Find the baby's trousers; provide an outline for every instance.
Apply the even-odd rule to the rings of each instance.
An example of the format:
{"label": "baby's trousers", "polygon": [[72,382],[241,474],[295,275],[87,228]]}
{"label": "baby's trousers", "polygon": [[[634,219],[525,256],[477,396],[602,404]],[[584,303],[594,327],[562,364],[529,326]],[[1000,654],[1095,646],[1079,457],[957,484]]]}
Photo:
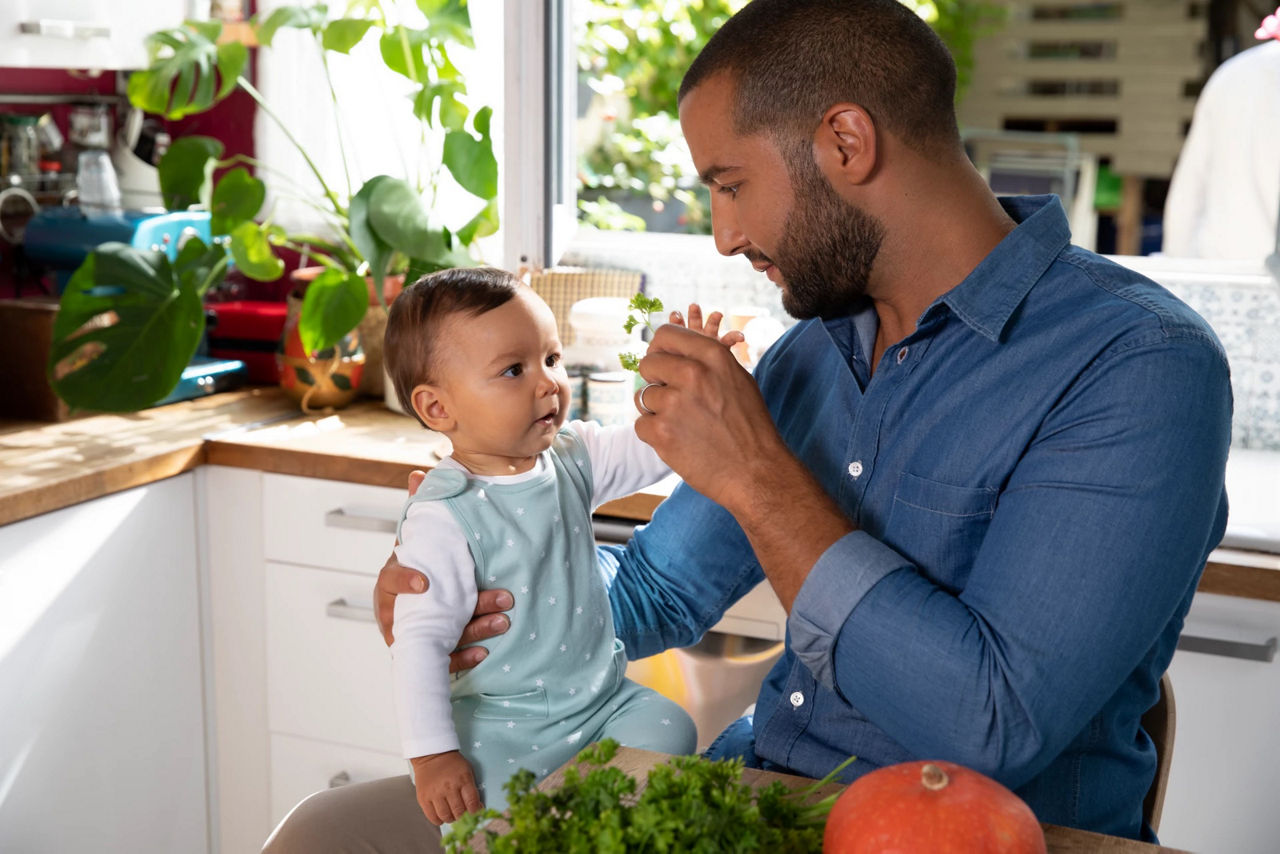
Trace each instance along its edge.
{"label": "baby's trousers", "polygon": [[696,729],[690,717],[681,707],[656,692],[627,679],[622,679],[614,694],[573,714],[545,716],[546,704],[533,698],[526,702],[510,699],[485,703],[474,709],[460,703],[454,717],[463,755],[471,762],[484,805],[499,811],[506,810],[507,794],[503,785],[520,768],[530,769],[540,780],[574,757],[586,745],[611,737],[621,745],[672,754],[691,754],[696,746]]}

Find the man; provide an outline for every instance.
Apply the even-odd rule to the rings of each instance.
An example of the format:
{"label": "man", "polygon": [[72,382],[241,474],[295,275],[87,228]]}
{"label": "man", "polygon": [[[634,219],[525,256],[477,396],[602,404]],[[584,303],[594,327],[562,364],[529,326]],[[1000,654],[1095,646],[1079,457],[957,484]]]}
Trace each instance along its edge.
{"label": "man", "polygon": [[[1154,702],[1204,562],[1225,527],[1224,469],[1230,429],[1230,390],[1224,353],[1203,321],[1155,284],[1070,244],[1065,216],[1056,198],[996,200],[963,154],[954,117],[954,65],[933,32],[894,0],[756,0],[727,22],[693,63],[681,88],[680,119],[697,167],[712,191],[713,232],[719,252],[742,255],[781,287],[786,308],[801,320],[762,359],[753,381],[727,354],[673,325],[659,329],[641,366],[645,387],[637,430],[685,480],[626,548],[604,551],[615,625],[632,658],[692,643],[764,575],[789,613],[786,651],[761,688],[754,716],[730,725],[708,752],[715,757],[740,755],[750,765],[819,777],[853,754],[848,777],[910,758],[946,758],[972,767],[1012,787],[1044,821],[1150,840],[1141,805],[1156,768],[1153,745],[1137,721]],[[405,779],[311,799],[278,833],[276,850],[301,850],[305,839],[340,837],[364,808],[413,810],[413,789]],[[358,832],[376,850],[396,850],[390,840],[412,832],[407,823]],[[390,565],[379,579],[379,600],[412,588],[408,571]],[[493,634],[486,615],[464,642]]]}

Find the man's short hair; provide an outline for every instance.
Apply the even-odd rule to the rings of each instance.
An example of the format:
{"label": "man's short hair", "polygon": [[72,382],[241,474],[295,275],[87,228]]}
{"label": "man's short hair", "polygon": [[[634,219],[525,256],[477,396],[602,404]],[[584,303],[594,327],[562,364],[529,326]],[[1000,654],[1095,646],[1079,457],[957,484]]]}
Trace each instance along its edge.
{"label": "man's short hair", "polygon": [[897,0],[753,0],[725,23],[707,43],[685,74],[679,93],[680,99],[706,79],[726,71],[736,83],[735,132],[743,136],[769,130],[783,144],[810,140],[825,111],[835,103],[848,102],[864,107],[874,120],[919,153],[940,154],[958,149],[960,143],[954,105],[956,78],[955,63],[942,41],[917,15]]}
{"label": "man's short hair", "polygon": [[453,315],[461,313],[480,315],[512,300],[521,285],[519,279],[507,271],[489,267],[447,269],[425,275],[403,290],[391,304],[384,339],[384,361],[387,372],[401,406],[423,422],[414,410],[411,398],[413,389],[419,384],[435,382],[435,371],[439,353],[437,340],[446,320]]}

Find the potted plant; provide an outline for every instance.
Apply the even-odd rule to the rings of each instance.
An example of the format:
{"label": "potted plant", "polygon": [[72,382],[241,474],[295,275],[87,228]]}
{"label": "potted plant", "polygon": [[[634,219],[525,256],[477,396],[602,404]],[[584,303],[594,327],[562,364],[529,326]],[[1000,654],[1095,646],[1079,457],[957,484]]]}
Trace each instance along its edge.
{"label": "potted plant", "polygon": [[[385,309],[383,279],[475,263],[471,250],[476,240],[497,231],[497,167],[490,134],[491,108],[472,110],[463,100],[466,84],[449,55],[451,49],[473,45],[466,0],[419,0],[410,8],[401,0],[360,0],[342,17],[331,18],[324,4],[280,7],[251,26],[259,46],[268,51],[282,27],[306,31],[321,52],[326,78],[331,54],[346,54],[363,41],[376,38],[381,60],[389,71],[410,81],[412,95],[403,102],[422,126],[424,144],[438,146],[426,175],[372,177],[346,194],[323,174],[302,145],[244,74],[249,52],[243,43],[221,41],[221,22],[190,23],[148,36],[151,66],[130,76],[127,95],[134,107],[173,119],[205,111],[240,87],[301,153],[315,181],[313,204],[328,225],[319,233],[297,233],[261,214],[267,186],[244,167],[245,157],[222,158],[223,144],[209,137],[190,136],[177,139],[158,165],[162,195],[171,211],[201,206],[210,212],[211,242],[188,237],[172,261],[165,253],[112,244],[99,245],[70,279],[62,297],[49,363],[52,388],[72,408],[128,412],[148,406],[171,392],[195,352],[204,330],[203,296],[223,279],[231,263],[250,278],[270,282],[286,272],[277,249],[296,250],[324,269],[308,284],[296,329],[307,354],[325,354],[357,327],[371,307]],[[432,211],[430,196],[444,171],[477,202],[462,222],[446,220]],[[270,164],[252,163],[269,174]]]}

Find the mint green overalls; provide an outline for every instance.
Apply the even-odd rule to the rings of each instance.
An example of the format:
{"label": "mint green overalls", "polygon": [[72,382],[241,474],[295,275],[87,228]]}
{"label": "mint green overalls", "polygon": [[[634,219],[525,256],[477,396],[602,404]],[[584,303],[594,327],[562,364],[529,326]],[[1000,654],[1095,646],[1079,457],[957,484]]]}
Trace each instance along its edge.
{"label": "mint green overalls", "polygon": [[607,591],[598,568],[590,517],[592,482],[590,459],[580,437],[563,428],[543,456],[549,463],[542,475],[510,485],[478,481],[455,469],[434,468],[409,502],[444,500],[468,538],[475,565],[477,589],[506,588],[515,595],[507,633],[484,642],[490,654],[475,668],[458,676],[451,684],[452,715],[463,755],[471,762],[486,807],[506,809],[505,781],[518,769],[527,767],[541,779],[591,743],[610,736],[624,745],[675,754],[693,753],[696,743],[695,724],[676,703],[625,678],[626,657],[623,643],[615,637]]}

